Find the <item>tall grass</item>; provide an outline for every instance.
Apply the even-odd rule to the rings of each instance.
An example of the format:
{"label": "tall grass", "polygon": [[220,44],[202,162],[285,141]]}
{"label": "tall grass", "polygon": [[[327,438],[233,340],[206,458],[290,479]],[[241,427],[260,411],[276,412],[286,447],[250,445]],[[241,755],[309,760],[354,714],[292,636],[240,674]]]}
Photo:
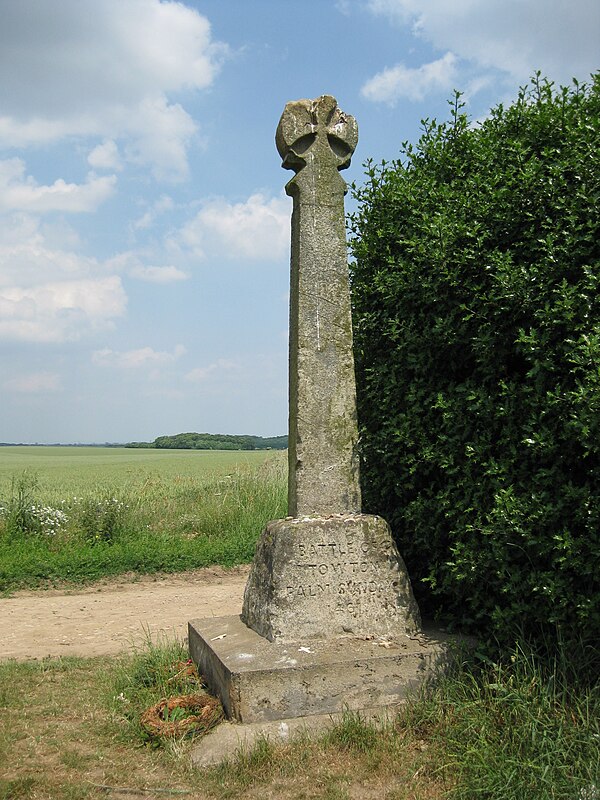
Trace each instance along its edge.
{"label": "tall grass", "polygon": [[[434,690],[408,705],[398,724],[440,744],[446,754],[442,768],[456,785],[450,796],[456,800],[466,800],[473,797],[508,800],[600,800],[600,689],[597,682],[589,683],[590,663],[581,664],[582,652],[562,651],[549,658],[539,658],[523,647],[517,647],[511,657],[503,663],[492,664],[483,669],[462,668],[442,680]],[[597,675],[600,650],[585,652],[584,659],[595,659]]]}
{"label": "tall grass", "polygon": [[286,516],[286,470],[283,457],[277,453],[269,460],[255,466],[238,466],[226,475],[176,475],[165,478],[159,474],[145,474],[125,486],[87,487],[77,495],[62,496],[43,494],[36,477],[24,472],[13,480],[11,494],[0,506],[0,591],[58,580],[83,581],[128,571],[145,572],[184,570],[214,564],[229,566],[250,561],[256,541],[266,521]]}

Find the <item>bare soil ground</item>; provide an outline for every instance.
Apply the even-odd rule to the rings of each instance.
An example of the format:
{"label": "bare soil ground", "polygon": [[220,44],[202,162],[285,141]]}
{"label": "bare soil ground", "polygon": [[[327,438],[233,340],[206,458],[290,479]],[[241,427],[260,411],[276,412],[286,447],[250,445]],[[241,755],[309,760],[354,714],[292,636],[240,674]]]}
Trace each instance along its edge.
{"label": "bare soil ground", "polygon": [[231,569],[215,567],[172,575],[150,576],[122,576],[117,579],[106,580],[85,588],[18,591],[8,598],[0,598],[0,659],[30,660],[53,656],[78,656],[87,657],[114,654],[161,634],[182,639],[187,635],[187,620],[202,617],[235,614],[241,611],[243,592],[248,573],[248,566]]}

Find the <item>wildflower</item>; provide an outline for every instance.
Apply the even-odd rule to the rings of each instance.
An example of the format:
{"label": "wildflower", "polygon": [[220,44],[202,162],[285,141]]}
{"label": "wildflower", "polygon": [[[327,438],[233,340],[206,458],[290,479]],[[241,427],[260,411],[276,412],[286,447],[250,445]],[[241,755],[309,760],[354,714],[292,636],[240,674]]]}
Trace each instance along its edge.
{"label": "wildflower", "polygon": [[68,522],[68,518],[65,512],[60,509],[47,506],[37,505],[33,504],[30,508],[31,515],[37,520],[43,533],[52,536]]}

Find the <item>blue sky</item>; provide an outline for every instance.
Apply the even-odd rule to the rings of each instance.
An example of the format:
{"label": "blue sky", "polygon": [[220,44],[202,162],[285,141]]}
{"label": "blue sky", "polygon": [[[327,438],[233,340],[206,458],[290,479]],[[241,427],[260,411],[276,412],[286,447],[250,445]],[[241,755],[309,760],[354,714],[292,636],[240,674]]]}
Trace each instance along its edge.
{"label": "blue sky", "polygon": [[477,121],[498,101],[509,102],[536,68],[559,84],[586,78],[600,66],[600,4],[593,0],[229,0],[0,0],[0,442],[90,442],[151,440],[160,435],[188,431],[279,435],[287,430],[287,339],[290,201],[282,190],[291,173],[282,171],[273,136],[286,101],[329,93],[358,121],[360,140],[346,180],[361,182],[363,161],[396,158],[402,140],[417,140],[423,117],[445,118],[452,89],[464,90],[468,113]]}

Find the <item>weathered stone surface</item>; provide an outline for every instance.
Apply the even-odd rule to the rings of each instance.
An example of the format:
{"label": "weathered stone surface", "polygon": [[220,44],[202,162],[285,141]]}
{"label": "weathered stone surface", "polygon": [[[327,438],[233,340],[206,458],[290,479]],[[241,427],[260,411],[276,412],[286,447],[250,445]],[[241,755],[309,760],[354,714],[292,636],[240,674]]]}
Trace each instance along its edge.
{"label": "weathered stone surface", "polygon": [[338,171],[348,166],[358,139],[358,130],[354,118],[341,112],[334,97],[325,95],[315,100],[301,100],[287,104],[277,129],[276,143],[285,167],[298,172],[285,188],[293,200],[291,259],[289,426],[289,515],[294,516],[358,512],[361,506],[356,447],[357,439],[356,400],[344,211],[346,185]]}
{"label": "weathered stone surface", "polygon": [[349,631],[369,635],[414,631],[419,628],[419,615],[404,565],[394,545],[387,524],[378,517],[362,515],[357,452],[358,435],[350,299],[344,213],[346,185],[338,171],[348,167],[359,137],[355,118],[341,111],[334,98],[326,94],[314,100],[301,100],[286,104],[276,132],[276,144],[285,167],[297,173],[285,188],[294,201],[291,251],[288,511],[292,519],[269,523],[259,543],[244,597],[242,618],[248,626],[271,641],[291,641],[300,635],[315,638],[335,637]]}
{"label": "weathered stone surface", "polygon": [[219,695],[229,718],[251,723],[386,706],[401,701],[407,692],[432,676],[445,662],[456,640],[438,632],[428,637],[420,633],[420,618],[406,569],[383,518],[360,514],[355,385],[343,198],[347,188],[338,171],[348,166],[357,141],[356,121],[339,110],[335,99],[325,95],[313,101],[303,100],[286,105],[275,139],[285,167],[297,172],[285,189],[293,198],[290,319],[289,518],[268,523],[259,541],[246,588],[241,616],[194,620],[189,625],[190,652],[211,689]]}
{"label": "weathered stone surface", "polygon": [[371,640],[354,636],[315,640],[299,639],[292,643],[270,642],[245,626],[237,616],[192,620],[189,624],[190,653],[210,686],[220,699],[229,718],[245,723],[261,722],[340,712],[346,708],[353,710],[388,706],[402,701],[410,690],[416,688],[446,665],[461,643],[454,637],[428,630],[416,636],[399,635]]}
{"label": "weathered stone surface", "polygon": [[381,517],[355,514],[294,518],[269,522],[259,541],[244,596],[242,621],[270,641],[287,642],[299,639],[330,638],[350,633],[365,636],[389,636],[415,633],[420,627],[420,617],[404,564],[393,541],[388,525]]}

